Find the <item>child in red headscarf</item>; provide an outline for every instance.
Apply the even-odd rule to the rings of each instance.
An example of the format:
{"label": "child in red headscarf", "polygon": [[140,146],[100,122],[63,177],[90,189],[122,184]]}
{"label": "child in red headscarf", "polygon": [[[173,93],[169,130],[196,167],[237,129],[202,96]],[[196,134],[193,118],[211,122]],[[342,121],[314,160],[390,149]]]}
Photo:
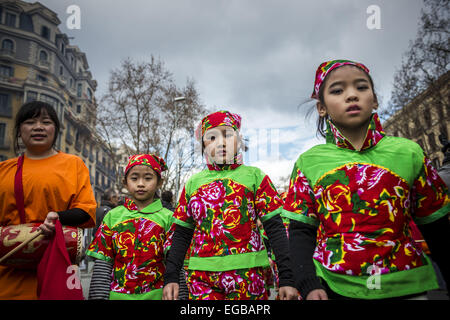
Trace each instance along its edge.
{"label": "child in red headscarf", "polygon": [[447,188],[418,144],[403,138],[386,136],[376,113],[378,103],[369,69],[362,64],[347,60],[334,60],[322,63],[317,70],[312,98],[317,99],[317,110],[319,115],[318,130],[326,139],[326,143],[315,146],[302,154],[296,162],[292,172],[288,194],[284,206],[283,215],[290,219],[289,233],[290,247],[296,278],[296,286],[303,298],[310,300],[341,299],[371,299],[418,298],[424,292],[438,287],[434,270],[430,260],[415,241],[410,228],[411,220],[415,221],[430,246],[433,256],[448,281],[449,215],[450,206]]}
{"label": "child in red headscarf", "polygon": [[132,155],[125,170],[125,175],[123,183],[129,193],[124,205],[114,208],[106,214],[86,254],[97,259],[95,263],[90,288],[89,299],[119,299],[158,300],[162,298],[163,276],[165,271],[164,254],[164,243],[166,239],[166,235],[172,223],[172,212],[164,208],[156,193],[162,184],[161,172],[168,169],[163,159],[155,155],[148,154]]}
{"label": "child in red headscarf", "polygon": [[257,218],[262,222],[276,257],[280,273],[280,299],[297,299],[297,292],[293,286],[293,277],[289,261],[287,236],[280,215],[283,203],[269,177],[257,168],[243,165],[241,151],[243,146],[239,131],[241,124],[241,116],[225,111],[220,111],[209,115],[203,119],[196,133],[196,138],[202,146],[208,168],[193,176],[187,181],[174,214],[175,229],[171,246],[168,255],[163,299],[177,299],[179,290],[178,276],[188,249],[189,260],[186,280],[189,291],[189,299],[198,300],[258,300],[267,299],[267,290],[264,279],[264,268],[269,266],[268,255],[257,226]]}

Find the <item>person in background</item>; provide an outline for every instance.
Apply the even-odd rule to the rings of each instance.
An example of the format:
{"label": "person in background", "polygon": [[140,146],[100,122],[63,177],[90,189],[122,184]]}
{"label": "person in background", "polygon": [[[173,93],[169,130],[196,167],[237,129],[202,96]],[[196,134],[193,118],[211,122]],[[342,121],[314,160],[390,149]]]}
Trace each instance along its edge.
{"label": "person in background", "polygon": [[105,215],[112,209],[118,206],[119,202],[119,198],[118,194],[111,188],[106,190],[105,191],[102,196],[101,203],[101,204],[96,210],[96,226],[92,234],[96,234],[97,229],[98,229],[102,222]]}
{"label": "person in background", "polygon": [[173,195],[171,191],[169,190],[165,190],[167,191],[162,192],[161,197],[162,206],[172,211],[174,211],[173,200]]}

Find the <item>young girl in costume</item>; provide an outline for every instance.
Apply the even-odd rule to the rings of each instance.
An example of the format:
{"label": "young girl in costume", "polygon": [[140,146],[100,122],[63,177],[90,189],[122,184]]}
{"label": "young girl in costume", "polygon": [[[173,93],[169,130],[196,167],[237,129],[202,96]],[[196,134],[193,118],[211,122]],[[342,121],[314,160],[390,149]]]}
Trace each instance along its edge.
{"label": "young girl in costume", "polygon": [[292,273],[289,259],[288,242],[280,214],[282,207],[282,201],[268,176],[257,168],[243,165],[241,152],[242,140],[239,134],[241,119],[239,115],[224,111],[219,111],[205,117],[201,122],[196,132],[196,138],[202,144],[208,168],[192,176],[185,185],[174,213],[175,230],[171,247],[168,253],[165,277],[164,300],[178,299],[178,276],[189,246],[189,261],[187,275],[189,298],[195,300],[268,299],[262,270],[269,265],[268,256],[257,226],[257,217],[261,220],[275,254],[280,272],[280,295],[282,299],[296,298],[297,290],[293,288]]}
{"label": "young girl in costume", "polygon": [[89,299],[115,299],[158,300],[162,298],[163,276],[165,270],[164,255],[164,243],[166,239],[166,234],[172,223],[172,211],[163,208],[160,199],[156,197],[156,192],[162,185],[161,172],[166,171],[167,167],[164,160],[156,155],[146,154],[132,155],[125,170],[124,185],[128,190],[130,197],[126,199],[125,204],[115,208],[107,213],[86,254],[96,259],[90,287]]}
{"label": "young girl in costume", "polygon": [[385,136],[377,114],[373,112],[378,106],[372,80],[366,67],[362,64],[346,60],[335,60],[322,63],[318,68],[312,97],[316,99],[319,116],[319,132],[326,137],[326,143],[314,147],[302,154],[296,162],[291,176],[288,194],[282,215],[291,219],[289,233],[290,248],[296,277],[296,286],[304,299],[379,299],[415,296],[438,287],[435,273],[430,260],[412,238],[409,222],[412,218],[419,227],[429,246],[433,256],[448,280],[448,267],[449,229],[448,214],[450,210],[447,189],[418,144],[404,138]]}

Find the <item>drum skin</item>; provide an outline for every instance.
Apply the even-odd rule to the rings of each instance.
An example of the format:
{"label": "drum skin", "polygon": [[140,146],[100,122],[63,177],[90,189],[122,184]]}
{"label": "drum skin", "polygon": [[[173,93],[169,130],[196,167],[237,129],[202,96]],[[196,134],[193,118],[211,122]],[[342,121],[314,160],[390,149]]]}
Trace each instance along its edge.
{"label": "drum skin", "polygon": [[[23,269],[36,269],[48,245],[49,240],[43,236],[39,236],[3,262],[1,265]],[[0,257],[2,257],[19,245],[32,237],[39,229],[40,223],[29,223],[25,224],[4,226],[0,226]],[[72,264],[78,264],[82,258],[83,248],[82,236],[83,237],[82,229],[68,226],[63,226],[63,231],[66,247]]]}

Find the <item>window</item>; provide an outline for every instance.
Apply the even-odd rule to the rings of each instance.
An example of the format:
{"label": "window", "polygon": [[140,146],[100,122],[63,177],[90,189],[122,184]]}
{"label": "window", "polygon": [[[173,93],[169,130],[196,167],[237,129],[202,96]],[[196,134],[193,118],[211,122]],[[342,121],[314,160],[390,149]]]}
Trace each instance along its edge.
{"label": "window", "polygon": [[20,15],[19,20],[19,28],[26,31],[33,32],[34,32],[33,22],[32,17],[30,14],[27,14],[22,12]]}
{"label": "window", "polygon": [[1,93],[0,94],[0,116],[12,116],[12,109],[10,103],[10,99],[9,94]]}
{"label": "window", "polygon": [[14,72],[12,67],[4,65],[0,65],[0,78],[8,78],[13,76]]}
{"label": "window", "polygon": [[47,103],[53,106],[54,107],[56,112],[58,112],[58,100],[55,98],[51,96],[45,94],[41,94],[40,98],[39,100]]}
{"label": "window", "polygon": [[42,26],[41,29],[41,36],[49,40],[50,38],[50,29],[48,27],[44,26]]}
{"label": "window", "polygon": [[6,123],[0,123],[0,147],[4,147],[5,145],[6,126]]}
{"label": "window", "polygon": [[48,59],[48,55],[45,51],[41,50],[39,56],[39,60],[42,61],[47,61]]}
{"label": "window", "polygon": [[81,97],[82,95],[82,84],[78,84],[77,87],[77,97]]}
{"label": "window", "polygon": [[48,80],[46,77],[38,74],[36,77],[36,80],[44,82],[47,82]]}
{"label": "window", "polygon": [[92,91],[89,87],[87,90],[88,94],[88,98],[91,102],[93,98],[93,96]]}
{"label": "window", "polygon": [[13,53],[14,51],[14,45],[13,41],[9,39],[6,39],[2,41],[2,49],[4,52]]}
{"label": "window", "polygon": [[62,76],[63,74],[63,68],[64,67],[60,66],[59,71],[59,75]]}
{"label": "window", "polygon": [[37,100],[37,92],[32,91],[28,91],[27,94],[26,102],[33,101]]}
{"label": "window", "polygon": [[16,22],[17,16],[14,14],[7,12],[5,18],[5,24],[8,26],[12,27],[16,27]]}
{"label": "window", "polygon": [[81,113],[81,105],[77,105],[77,113]]}
{"label": "window", "polygon": [[432,125],[431,117],[430,112],[425,112],[423,113],[426,124],[429,129]]}

